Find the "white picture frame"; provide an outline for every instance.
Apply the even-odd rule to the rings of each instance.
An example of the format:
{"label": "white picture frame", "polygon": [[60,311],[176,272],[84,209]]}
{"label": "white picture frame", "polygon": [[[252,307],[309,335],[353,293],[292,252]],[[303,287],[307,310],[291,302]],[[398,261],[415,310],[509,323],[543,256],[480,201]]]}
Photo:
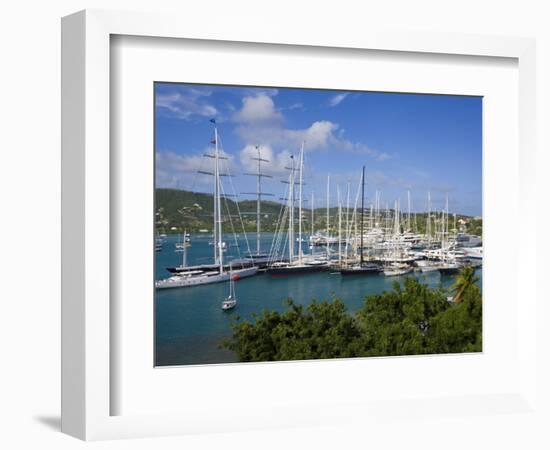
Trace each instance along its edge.
{"label": "white picture frame", "polygon": [[[391,402],[377,401],[370,404],[362,402],[332,405],[330,414],[313,404],[278,406],[278,412],[237,413],[234,422],[221,424],[221,415],[196,414],[192,411],[170,414],[113,415],[112,395],[117,386],[113,381],[110,368],[116,355],[112,350],[110,336],[114,334],[110,301],[112,290],[110,277],[111,253],[111,184],[117,175],[110,169],[110,92],[111,36],[117,35],[265,44],[280,44],[332,49],[359,49],[417,54],[438,54],[511,58],[517,60],[519,83],[519,168],[518,197],[524,200],[517,206],[524,219],[524,229],[535,228],[533,184],[531,177],[535,170],[535,44],[533,39],[426,33],[428,34],[371,31],[328,36],[320,32],[283,31],[269,28],[263,30],[226,27],[207,30],[189,18],[160,14],[133,13],[91,10],[80,12],[64,18],[62,24],[62,126],[62,210],[62,431],[85,440],[151,436],[230,430],[244,417],[248,418],[235,426],[240,430],[329,423],[354,419],[357,424],[379,415],[395,420]],[[456,398],[402,399],[410,416],[431,407],[439,408],[443,415],[496,414],[504,408],[519,414],[537,414],[536,373],[536,293],[533,286],[519,305],[517,324],[520,368],[515,391],[484,397],[480,394]],[[523,239],[517,258],[533,261],[528,271],[534,271],[536,244],[534,234],[529,234]]]}

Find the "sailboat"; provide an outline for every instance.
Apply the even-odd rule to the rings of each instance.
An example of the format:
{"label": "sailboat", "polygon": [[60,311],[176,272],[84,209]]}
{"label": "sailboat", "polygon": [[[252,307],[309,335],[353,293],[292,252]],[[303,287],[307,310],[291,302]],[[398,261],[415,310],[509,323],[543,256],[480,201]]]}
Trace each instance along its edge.
{"label": "sailboat", "polygon": [[237,300],[235,290],[235,280],[232,276],[229,281],[229,293],[228,297],[226,297],[222,303],[221,307],[224,311],[232,309],[237,305]]}
{"label": "sailboat", "polygon": [[[218,146],[219,137],[217,127],[214,125],[214,139],[213,143],[215,144],[214,154],[207,154],[204,156],[214,159],[214,172],[199,172],[214,177],[214,213],[213,217],[214,241],[214,265],[196,266],[182,272],[178,272],[171,277],[161,280],[155,281],[155,288],[160,289],[194,286],[239,279],[255,275],[259,268],[255,266],[234,270],[226,271],[224,267],[223,255],[224,251],[224,243],[222,239],[221,191],[220,177],[223,175],[220,172],[220,160],[225,159],[220,153]],[[215,119],[210,120],[215,124]]]}
{"label": "sailboat", "polygon": [[438,268],[441,275],[454,275],[459,273],[462,265],[458,263],[456,257],[450,253],[450,246],[448,242],[448,197],[447,195],[446,200],[446,205],[445,210],[443,214],[444,218],[442,225],[443,226],[442,239],[441,249],[442,253],[442,261]]}
{"label": "sailboat", "polygon": [[384,268],[383,272],[385,276],[399,276],[404,275],[413,271],[413,267],[407,264],[397,263],[392,263]]}
{"label": "sailboat", "polygon": [[[293,157],[291,155],[291,163],[289,180],[288,217],[288,261],[283,261],[279,260],[271,264],[265,271],[271,275],[280,276],[317,272],[329,269],[328,261],[310,257],[306,258],[303,253],[302,224],[302,202],[303,170],[304,142],[302,142],[299,165],[298,169],[296,169]],[[296,239],[294,233],[295,193],[294,184],[298,184],[298,204],[298,235]],[[296,242],[298,246],[298,254],[296,259],[294,248]],[[299,174],[299,179],[297,183],[295,179],[297,171]]]}
{"label": "sailboat", "polygon": [[[175,245],[176,252],[185,252],[185,249],[191,245],[190,235],[185,231],[181,237],[181,242],[177,242]],[[187,264],[183,264],[184,267]]]}
{"label": "sailboat", "polygon": [[157,234],[155,238],[155,252],[159,252],[163,250],[163,245],[165,241],[166,237],[166,235],[165,234],[161,235],[157,232]]}
{"label": "sailboat", "polygon": [[266,253],[261,253],[261,206],[262,198],[266,196],[273,196],[273,193],[264,192],[262,188],[262,178],[272,178],[272,176],[263,172],[262,169],[262,163],[269,163],[270,160],[262,158],[259,145],[256,146],[257,156],[250,159],[257,162],[257,172],[245,173],[247,175],[256,177],[256,192],[244,192],[243,195],[256,195],[256,253],[250,252],[242,258],[233,260],[233,265],[243,267],[256,266],[260,269],[263,269],[267,267],[271,261],[270,255]]}
{"label": "sailboat", "polygon": [[384,267],[383,272],[385,276],[400,276],[412,272],[414,269],[411,264],[416,260],[414,256],[409,255],[407,247],[405,247],[400,239],[401,233],[400,231],[401,225],[400,199],[395,201],[394,216],[393,234],[388,242],[388,247],[387,254],[382,259],[384,262]]}
{"label": "sailboat", "polygon": [[365,174],[365,166],[363,166],[361,184],[362,188],[361,193],[362,196],[361,201],[361,211],[360,234],[360,244],[359,248],[360,260],[359,264],[341,268],[339,273],[342,275],[359,275],[378,274],[382,270],[381,266],[375,263],[368,262],[364,262],[363,250],[364,244],[363,240],[364,236],[364,196]]}

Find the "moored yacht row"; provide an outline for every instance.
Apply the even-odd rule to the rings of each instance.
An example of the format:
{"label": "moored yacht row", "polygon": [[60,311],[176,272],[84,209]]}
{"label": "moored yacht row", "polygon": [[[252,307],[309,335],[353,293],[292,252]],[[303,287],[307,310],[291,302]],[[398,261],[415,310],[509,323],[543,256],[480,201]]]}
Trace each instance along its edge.
{"label": "moored yacht row", "polygon": [[[158,289],[187,287],[220,282],[230,282],[230,300],[223,309],[232,309],[236,303],[234,281],[263,272],[273,276],[301,275],[314,272],[329,271],[344,276],[382,274],[386,276],[401,276],[416,270],[424,272],[438,271],[443,275],[454,275],[466,264],[480,266],[482,259],[482,238],[458,230],[449,226],[448,198],[444,211],[431,212],[431,200],[428,193],[428,210],[424,229],[421,233],[416,225],[416,216],[411,214],[410,197],[408,193],[408,214],[401,213],[400,202],[396,201],[393,209],[382,210],[378,194],[367,215],[365,211],[365,167],[363,167],[355,206],[350,209],[348,184],[347,206],[342,200],[337,185],[338,201],[338,214],[332,227],[329,200],[330,177],[327,182],[326,228],[323,232],[315,232],[314,225],[313,195],[311,201],[311,232],[306,234],[303,228],[304,142],[297,157],[290,156],[284,199],[269,252],[262,252],[260,246],[261,197],[267,193],[262,191],[261,182],[263,176],[261,163],[270,161],[262,158],[258,148],[257,167],[257,190],[257,220],[256,253],[250,250],[245,232],[248,251],[241,255],[229,261],[224,257],[228,247],[223,239],[222,198],[226,196],[221,185],[221,177],[225,175],[220,167],[226,157],[219,145],[219,133],[214,121],[213,152],[205,155],[213,161],[213,171],[202,173],[213,177],[213,197],[214,201],[212,245],[213,251],[213,263],[188,266],[187,257],[192,245],[192,236],[185,231],[175,250],[182,253],[181,265],[167,268],[171,275],[154,283]],[[157,239],[156,251],[161,242]]]}

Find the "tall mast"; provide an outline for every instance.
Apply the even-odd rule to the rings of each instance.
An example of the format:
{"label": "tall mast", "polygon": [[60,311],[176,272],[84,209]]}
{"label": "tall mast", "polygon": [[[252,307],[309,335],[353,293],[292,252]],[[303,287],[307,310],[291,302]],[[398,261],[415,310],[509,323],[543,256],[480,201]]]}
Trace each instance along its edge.
{"label": "tall mast", "polygon": [[431,234],[432,236],[431,227],[431,195],[429,191],[428,193],[428,213],[426,221],[426,233],[428,236],[428,243],[431,244]]}
{"label": "tall mast", "polygon": [[269,163],[270,161],[261,157],[260,147],[258,144],[256,147],[257,153],[257,157],[251,158],[253,161],[257,161],[257,173],[247,173],[244,175],[249,175],[257,177],[257,189],[255,193],[250,192],[242,194],[249,194],[257,196],[256,219],[257,230],[256,235],[256,252],[259,256],[261,252],[260,246],[261,226],[261,204],[262,196],[271,196],[274,194],[263,192],[261,186],[261,181],[262,177],[267,178],[272,178],[272,176],[262,173],[261,168],[261,162]]}
{"label": "tall mast", "polygon": [[374,227],[374,207],[372,203],[370,205],[369,220],[369,224],[371,231]]}
{"label": "tall mast", "polygon": [[445,233],[446,245],[448,245],[448,232],[449,228],[448,221],[448,193],[446,193],[446,197],[445,216]]}
{"label": "tall mast", "polygon": [[363,232],[364,210],[364,197],[365,175],[365,166],[363,166],[362,171],[362,179],[361,210],[361,214],[360,235],[360,264],[362,267],[363,263]]}
{"label": "tall mast", "polygon": [[261,254],[260,253],[260,231],[261,227],[260,223],[261,219],[261,166],[261,160],[259,146],[256,147],[258,154],[257,162],[258,162],[257,190],[257,248],[257,255]]}
{"label": "tall mast", "polygon": [[410,194],[410,190],[407,191],[408,208],[407,227],[407,231],[411,231],[411,220],[410,222],[411,216],[411,207]]}
{"label": "tall mast", "polygon": [[219,265],[218,246],[218,230],[217,226],[218,208],[218,204],[216,200],[218,192],[217,191],[218,187],[217,180],[217,153],[215,150],[213,157],[215,161],[214,164],[214,173],[211,174],[214,176],[214,192],[213,205],[214,209],[213,214],[213,240],[214,260],[214,264]]}
{"label": "tall mast", "polygon": [[219,261],[220,273],[223,273],[223,259],[222,236],[221,206],[220,190],[221,192],[220,185],[219,158],[218,139],[218,134],[217,127],[214,128],[215,136],[215,201],[217,205],[217,216],[215,220],[217,227],[217,241]]}
{"label": "tall mast", "polygon": [[[187,265],[187,249],[190,245],[187,240],[187,233],[185,229],[183,233],[183,238],[181,243],[182,247],[182,260],[181,267],[186,267]],[[180,236],[181,238],[181,233]]]}
{"label": "tall mast", "polygon": [[342,234],[341,230],[342,226],[342,210],[341,206],[340,195],[339,187],[337,184],[337,191],[338,213],[338,260],[340,265],[341,263],[342,253],[341,249],[342,245],[341,234]]}
{"label": "tall mast", "polygon": [[210,142],[210,143],[215,145],[213,154],[205,153],[204,156],[214,160],[214,172],[199,170],[198,173],[209,175],[214,177],[214,198],[213,205],[214,209],[213,220],[213,231],[214,263],[220,267],[220,273],[223,273],[223,254],[222,231],[221,202],[221,177],[228,175],[220,173],[220,160],[227,159],[227,157],[220,155],[219,146],[219,136],[215,119],[210,119],[210,122],[214,124],[214,140]]}
{"label": "tall mast", "polygon": [[346,261],[348,257],[348,255],[349,232],[351,231],[349,223],[349,216],[350,194],[350,182],[349,179],[347,184],[346,203],[346,223],[345,227],[346,232],[345,237],[345,251]]}
{"label": "tall mast", "polygon": [[327,178],[327,186],[326,207],[326,247],[327,259],[329,258],[330,252],[329,246],[330,234],[330,215],[329,211],[330,205],[329,206],[330,200],[330,175],[328,175]]}
{"label": "tall mast", "polygon": [[375,192],[375,218],[373,223],[374,223],[373,227],[379,227],[380,217],[380,193],[377,189]]}
{"label": "tall mast", "polygon": [[289,250],[289,262],[292,263],[294,255],[294,175],[295,169],[294,158],[292,154],[291,157],[290,177],[289,186],[289,226],[288,230]]}
{"label": "tall mast", "polygon": [[386,201],[386,212],[385,217],[386,215],[385,224],[385,235],[390,233],[390,219],[389,202]]}
{"label": "tall mast", "polygon": [[302,262],[302,209],[303,197],[302,195],[303,191],[302,187],[303,177],[303,166],[304,142],[302,142],[300,154],[299,179],[299,207],[298,230],[298,258],[300,265]]}
{"label": "tall mast", "polygon": [[454,218],[453,224],[454,232],[456,235],[456,213],[453,213],[453,220]]}
{"label": "tall mast", "polygon": [[448,231],[448,215],[449,211],[448,206],[448,193],[446,193],[446,204],[445,209],[447,223],[446,226],[447,229],[445,230]]}
{"label": "tall mast", "polygon": [[[353,224],[354,228],[353,232],[354,240],[353,238],[354,247],[356,247],[356,237],[358,233],[358,219],[357,208],[355,205],[354,209],[353,220]],[[351,239],[351,235],[350,233],[350,237]]]}
{"label": "tall mast", "polygon": [[395,205],[394,224],[394,235],[396,239],[399,234],[400,234],[400,198],[399,200],[395,200]]}
{"label": "tall mast", "polygon": [[311,236],[313,236],[314,232],[314,194],[312,191],[311,198]]}

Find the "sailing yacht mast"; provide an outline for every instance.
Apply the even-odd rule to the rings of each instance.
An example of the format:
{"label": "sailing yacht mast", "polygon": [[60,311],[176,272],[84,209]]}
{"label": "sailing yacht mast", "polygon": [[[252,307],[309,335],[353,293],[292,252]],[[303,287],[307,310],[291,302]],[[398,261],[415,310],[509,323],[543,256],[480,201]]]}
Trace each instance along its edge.
{"label": "sailing yacht mast", "polygon": [[362,171],[362,180],[361,203],[361,213],[360,236],[360,262],[361,268],[363,265],[363,233],[364,211],[364,196],[365,174],[365,166],[363,166]]}
{"label": "sailing yacht mast", "polygon": [[189,246],[187,240],[187,234],[186,230],[184,230],[182,244],[182,249],[183,253],[182,258],[182,267],[186,267],[187,265],[187,249]]}
{"label": "sailing yacht mast", "polygon": [[215,162],[215,171],[214,175],[215,181],[215,195],[216,213],[214,221],[214,228],[216,229],[217,237],[215,244],[218,248],[219,267],[220,273],[223,273],[223,259],[222,236],[221,206],[220,189],[219,155],[218,142],[218,133],[216,125],[214,131],[215,152],[214,156]]}
{"label": "sailing yacht mast", "polygon": [[291,157],[290,177],[289,186],[289,225],[288,229],[289,251],[289,263],[293,263],[294,249],[294,177],[295,167],[294,158],[292,154]]}
{"label": "sailing yacht mast", "polygon": [[349,225],[349,218],[350,196],[350,182],[348,179],[347,185],[346,202],[345,235],[345,257],[347,262],[348,257],[348,253],[349,233],[350,228]]}
{"label": "sailing yacht mast", "polygon": [[[314,194],[312,191],[311,198],[311,236],[313,236],[314,232]],[[312,248],[313,250],[313,247]]]}
{"label": "sailing yacht mast", "polygon": [[448,203],[448,194],[446,194],[446,198],[445,215],[445,242],[447,246],[448,244]]}
{"label": "sailing yacht mast", "polygon": [[342,258],[342,208],[341,206],[339,186],[337,184],[337,191],[338,213],[338,258],[339,264],[341,264]]}
{"label": "sailing yacht mast", "polygon": [[453,213],[453,231],[456,235],[456,213]]}
{"label": "sailing yacht mast", "polygon": [[400,223],[401,219],[400,208],[400,198],[399,200],[395,200],[395,206],[394,227],[394,239],[397,239],[397,237],[400,233]]}
{"label": "sailing yacht mast", "polygon": [[227,176],[224,174],[220,173],[220,160],[228,158],[220,155],[219,142],[219,135],[215,119],[211,119],[210,122],[214,124],[214,140],[209,143],[214,144],[214,154],[207,153],[203,155],[214,160],[214,172],[199,170],[198,173],[209,175],[214,177],[214,203],[213,226],[213,231],[214,263],[219,266],[220,274],[223,274],[224,270],[223,265],[223,246],[221,204],[221,176]]}
{"label": "sailing yacht mast", "polygon": [[370,204],[369,213],[369,228],[372,230],[374,228],[373,224],[374,218],[373,213],[374,215],[374,207],[373,203]]}
{"label": "sailing yacht mast", "polygon": [[407,231],[411,232],[411,207],[410,194],[410,190],[407,191],[408,208],[407,227]]}
{"label": "sailing yacht mast", "polygon": [[329,211],[330,205],[329,207],[330,199],[330,175],[328,175],[327,178],[327,187],[326,210],[326,245],[327,261],[330,255],[330,243],[329,245],[330,237],[330,215]]}
{"label": "sailing yacht mast", "polygon": [[429,247],[432,242],[432,226],[431,222],[432,208],[432,200],[429,190],[428,192],[428,215],[426,218],[426,233],[428,236],[428,245]]}
{"label": "sailing yacht mast", "polygon": [[303,169],[304,147],[304,140],[302,143],[300,154],[299,179],[299,207],[298,230],[298,260],[300,265],[302,262],[302,211],[303,197],[302,195],[303,191],[302,187],[303,183]]}
{"label": "sailing yacht mast", "polygon": [[256,147],[257,153],[257,157],[251,158],[253,161],[257,161],[257,173],[248,173],[244,174],[257,177],[257,189],[255,193],[254,192],[242,193],[244,194],[257,195],[256,220],[257,224],[256,241],[256,254],[260,256],[261,250],[260,240],[261,234],[261,204],[262,196],[271,196],[274,194],[263,192],[261,186],[261,181],[262,177],[267,178],[271,178],[273,176],[262,173],[261,166],[262,162],[269,163],[270,161],[261,157],[260,147],[258,144]]}

